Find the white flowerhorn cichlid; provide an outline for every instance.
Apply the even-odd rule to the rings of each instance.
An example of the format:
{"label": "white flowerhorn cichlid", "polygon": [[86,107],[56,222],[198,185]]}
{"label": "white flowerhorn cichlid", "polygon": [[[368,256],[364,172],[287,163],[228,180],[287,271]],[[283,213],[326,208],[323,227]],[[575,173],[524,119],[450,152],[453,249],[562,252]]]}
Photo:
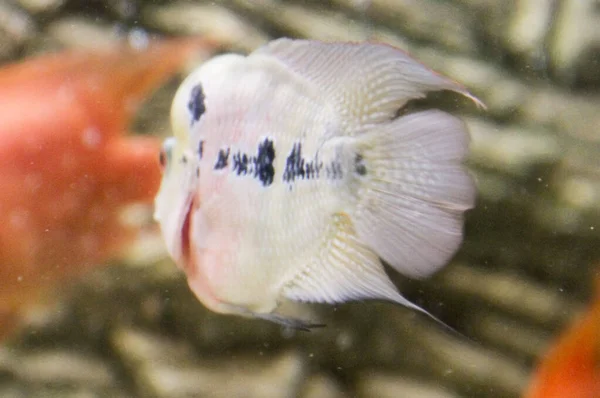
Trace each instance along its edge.
{"label": "white flowerhorn cichlid", "polygon": [[277,313],[278,305],[285,300],[330,303],[369,298],[389,300],[421,310],[400,295],[384,271],[380,258],[404,275],[425,278],[445,264],[456,251],[462,239],[463,213],[474,205],[475,186],[463,164],[469,140],[465,125],[457,118],[437,109],[401,114],[408,100],[423,98],[428,91],[453,90],[478,102],[464,87],[432,71],[399,50],[384,44],[325,43],[314,41],[278,39],[246,56],[229,54],[218,56],[199,67],[183,82],[174,99],[171,113],[174,138],[166,139],[161,157],[165,175],[156,202],[155,219],[160,223],[169,253],[187,275],[189,285],[202,304],[215,312],[255,316],[303,329],[312,325]]}

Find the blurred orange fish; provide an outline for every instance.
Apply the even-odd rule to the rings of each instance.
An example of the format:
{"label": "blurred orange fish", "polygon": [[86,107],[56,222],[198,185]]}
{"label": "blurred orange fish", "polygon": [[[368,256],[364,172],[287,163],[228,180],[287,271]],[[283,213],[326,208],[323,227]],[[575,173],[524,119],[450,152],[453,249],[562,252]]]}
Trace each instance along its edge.
{"label": "blurred orange fish", "polygon": [[600,273],[597,277],[596,296],[595,301],[588,311],[569,328],[558,340],[540,364],[524,397],[529,398],[600,398]]}
{"label": "blurred orange fish", "polygon": [[190,56],[200,50],[214,48],[214,43],[199,38],[152,42],[146,49],[138,50],[125,46],[98,53],[74,51],[41,56],[27,61],[5,66],[0,71],[0,209],[0,336],[10,331],[22,308],[34,302],[51,283],[99,264],[114,256],[133,238],[135,230],[122,224],[119,215],[125,206],[137,202],[151,203],[160,183],[160,172],[157,157],[161,145],[155,137],[124,137],[125,131],[138,105],[150,91],[175,73]]}

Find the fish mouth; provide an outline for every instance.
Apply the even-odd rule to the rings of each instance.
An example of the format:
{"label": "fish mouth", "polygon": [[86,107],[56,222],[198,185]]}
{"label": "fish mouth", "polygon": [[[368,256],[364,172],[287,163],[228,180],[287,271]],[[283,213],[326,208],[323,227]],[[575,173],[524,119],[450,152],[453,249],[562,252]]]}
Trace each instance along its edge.
{"label": "fish mouth", "polygon": [[182,264],[183,268],[186,273],[191,272],[194,268],[192,263],[191,265],[191,241],[190,236],[191,222],[191,218],[192,212],[195,206],[195,201],[193,197],[187,208],[183,222],[181,232],[181,256]]}

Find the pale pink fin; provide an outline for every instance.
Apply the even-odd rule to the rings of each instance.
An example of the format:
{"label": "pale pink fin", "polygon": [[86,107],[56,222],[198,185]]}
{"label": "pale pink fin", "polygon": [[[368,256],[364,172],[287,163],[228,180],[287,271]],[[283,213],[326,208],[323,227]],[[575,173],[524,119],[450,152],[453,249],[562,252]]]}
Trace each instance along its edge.
{"label": "pale pink fin", "polygon": [[439,110],[429,110],[401,117],[361,137],[356,152],[363,157],[366,170],[360,180],[353,217],[358,237],[398,271],[410,277],[426,277],[445,264],[455,252],[462,240],[463,212],[473,207],[475,198],[474,183],[462,163],[468,151],[468,135],[465,124],[457,118]]}
{"label": "pale pink fin", "polygon": [[461,85],[432,71],[402,51],[386,44],[368,43],[331,43],[303,40],[292,40],[283,38],[272,42],[251,54],[272,56],[303,77],[314,83],[317,88],[335,104],[342,117],[350,122],[348,134],[353,134],[360,131],[362,127],[390,120],[407,101],[424,97],[428,91],[451,90],[462,94],[483,105]]}

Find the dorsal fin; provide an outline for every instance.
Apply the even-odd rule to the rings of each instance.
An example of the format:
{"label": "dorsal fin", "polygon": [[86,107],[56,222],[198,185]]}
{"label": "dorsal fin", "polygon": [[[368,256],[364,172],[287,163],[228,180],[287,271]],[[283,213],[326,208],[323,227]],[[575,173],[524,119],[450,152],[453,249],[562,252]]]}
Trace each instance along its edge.
{"label": "dorsal fin", "polygon": [[465,87],[432,71],[402,51],[386,44],[368,43],[330,43],[306,40],[294,40],[283,38],[274,41],[255,51],[251,56],[262,55],[272,56],[312,83],[335,103],[338,111],[347,120],[348,134],[353,134],[364,127],[390,120],[410,100],[424,97],[428,91],[451,90],[464,95],[482,105]]}

